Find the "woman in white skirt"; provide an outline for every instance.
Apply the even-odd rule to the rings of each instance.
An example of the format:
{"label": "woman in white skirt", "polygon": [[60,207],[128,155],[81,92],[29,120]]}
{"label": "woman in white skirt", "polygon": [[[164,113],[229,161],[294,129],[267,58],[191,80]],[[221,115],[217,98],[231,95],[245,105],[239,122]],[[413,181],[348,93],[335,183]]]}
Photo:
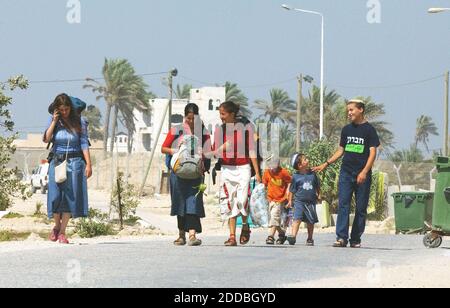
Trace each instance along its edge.
{"label": "woman in white skirt", "polygon": [[226,246],[237,246],[236,235],[237,217],[242,216],[243,225],[240,240],[241,245],[247,244],[250,240],[251,231],[248,222],[250,194],[250,180],[254,175],[258,183],[261,183],[261,176],[257,156],[257,146],[255,129],[252,123],[245,118],[238,116],[239,110],[239,106],[233,102],[228,101],[221,104],[219,109],[221,118],[223,125],[217,128],[214,135],[214,146],[215,154],[219,159],[219,163],[221,167],[220,184],[220,205],[222,218],[224,221],[228,220],[230,231],[230,237],[225,243]]}

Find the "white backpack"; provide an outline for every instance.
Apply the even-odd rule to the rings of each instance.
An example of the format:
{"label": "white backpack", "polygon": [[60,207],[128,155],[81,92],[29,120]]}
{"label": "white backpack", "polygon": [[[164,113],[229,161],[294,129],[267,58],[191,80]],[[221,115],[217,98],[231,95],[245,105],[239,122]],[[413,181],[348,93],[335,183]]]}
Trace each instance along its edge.
{"label": "white backpack", "polygon": [[198,179],[202,177],[204,173],[203,161],[202,156],[197,153],[199,142],[198,137],[190,135],[186,135],[182,137],[184,141],[180,147],[178,152],[174,154],[171,160],[171,168],[175,174],[180,178],[190,180]]}

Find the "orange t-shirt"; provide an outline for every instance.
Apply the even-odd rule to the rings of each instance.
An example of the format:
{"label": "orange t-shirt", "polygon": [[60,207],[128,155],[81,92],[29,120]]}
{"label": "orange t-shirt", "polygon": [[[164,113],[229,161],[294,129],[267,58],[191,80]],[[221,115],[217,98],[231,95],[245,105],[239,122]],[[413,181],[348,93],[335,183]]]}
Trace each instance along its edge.
{"label": "orange t-shirt", "polygon": [[267,195],[269,202],[275,202],[282,203],[287,201],[287,193],[288,185],[292,182],[292,177],[286,169],[280,169],[279,173],[273,174],[270,170],[266,170],[263,177],[263,182],[266,187],[268,191]]}

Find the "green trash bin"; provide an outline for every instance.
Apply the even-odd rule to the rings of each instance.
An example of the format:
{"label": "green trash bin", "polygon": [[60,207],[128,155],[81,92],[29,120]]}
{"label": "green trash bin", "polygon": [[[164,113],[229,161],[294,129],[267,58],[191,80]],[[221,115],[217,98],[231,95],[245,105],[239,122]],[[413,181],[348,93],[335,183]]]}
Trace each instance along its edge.
{"label": "green trash bin", "polygon": [[434,202],[433,215],[433,230],[445,233],[450,233],[450,159],[447,157],[437,157],[437,169],[438,173],[436,181],[436,185]]}
{"label": "green trash bin", "polygon": [[395,203],[395,215],[396,229],[397,233],[405,233],[409,234],[418,233],[426,233],[431,225],[432,221],[434,193],[428,192],[403,192],[401,193],[396,193],[392,195]]}

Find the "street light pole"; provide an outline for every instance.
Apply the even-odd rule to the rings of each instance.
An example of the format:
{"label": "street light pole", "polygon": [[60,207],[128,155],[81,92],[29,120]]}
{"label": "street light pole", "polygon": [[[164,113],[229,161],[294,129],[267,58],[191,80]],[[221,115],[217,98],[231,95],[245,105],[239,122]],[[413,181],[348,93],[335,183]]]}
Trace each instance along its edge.
{"label": "street light pole", "polygon": [[[449,155],[449,72],[448,70],[445,74],[445,89],[444,110],[444,118],[445,116],[444,125],[444,155],[447,156]],[[446,11],[450,11],[450,8],[430,8],[427,12],[432,14],[441,13]]]}
{"label": "street light pole", "polygon": [[178,74],[178,72],[176,68],[169,71],[168,82],[169,92],[169,96],[168,109],[169,107],[168,114],[168,131],[169,133],[172,127],[172,113],[173,89],[173,77],[176,77]]}
{"label": "street light pole", "polygon": [[449,155],[449,150],[448,152],[449,146],[449,71],[447,71],[445,75],[445,121],[444,142],[444,155],[447,156]]}
{"label": "street light pole", "polygon": [[322,23],[321,28],[321,72],[320,99],[320,131],[319,136],[320,134],[320,139],[323,139],[324,135],[324,26],[325,28],[324,16],[322,13],[314,11],[306,10],[295,8],[293,8],[283,3],[282,8],[283,8],[290,11],[295,11],[317,15],[319,15],[321,18]]}
{"label": "street light pole", "polygon": [[302,89],[303,75],[301,74],[298,78],[298,94],[297,113],[297,119],[296,138],[296,152],[300,152],[301,144],[301,116],[302,96]]}

